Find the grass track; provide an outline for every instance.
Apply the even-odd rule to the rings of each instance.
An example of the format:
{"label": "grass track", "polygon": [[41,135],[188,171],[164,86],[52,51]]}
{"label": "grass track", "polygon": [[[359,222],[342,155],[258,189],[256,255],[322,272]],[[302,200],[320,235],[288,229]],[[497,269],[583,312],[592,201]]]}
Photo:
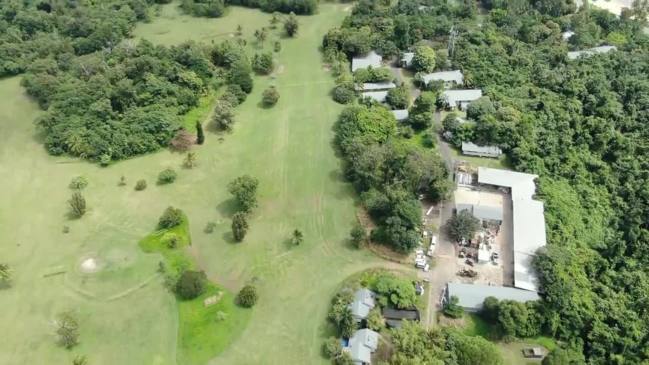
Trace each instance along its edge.
{"label": "grass track", "polygon": [[[325,318],[329,300],[342,280],[357,271],[382,264],[368,252],[349,249],[344,243],[355,217],[353,190],[341,180],[339,163],[331,146],[333,124],[341,108],[327,96],[334,82],[321,65],[318,47],[325,32],[342,21],[344,5],[322,4],[318,15],[300,18],[300,33],[296,39],[284,39],[276,62],[281,66],[276,78],[255,78],[255,90],[237,110],[237,126],[221,143],[215,134],[207,133],[206,144],[196,149],[199,166],[191,171],[179,169],[184,156],[163,151],[102,168],[67,158],[48,156],[35,136],[33,121],[38,114],[37,107],[24,96],[18,78],[0,80],[0,177],[0,256],[16,269],[15,288],[0,292],[0,327],[12,335],[0,342],[0,364],[69,363],[75,354],[87,354],[92,364],[176,364],[177,309],[175,301],[163,288],[159,278],[141,287],[155,272],[160,256],[140,253],[136,242],[154,229],[159,215],[169,204],[183,209],[191,219],[192,256],[216,283],[236,292],[247,280],[258,278],[260,298],[242,335],[210,364],[326,364],[320,356],[321,341],[328,335]],[[258,19],[270,17],[255,10],[234,8],[227,18],[176,23],[171,4],[164,33],[148,32],[152,41],[169,44],[187,39],[210,41],[195,29],[207,26],[217,40],[243,22],[245,32],[269,24]],[[246,172],[260,179],[260,204],[251,221],[251,229],[243,244],[230,243],[229,229],[232,204],[226,190],[227,182]],[[77,310],[81,320],[81,345],[70,353],[55,346],[51,321],[60,310]],[[84,193],[88,201],[89,213],[77,222],[65,219],[69,180],[76,175],[85,175],[91,183]],[[78,264],[86,254],[95,254],[112,268],[92,276],[78,273]],[[282,97],[273,109],[258,107],[264,87],[275,84]],[[174,184],[159,187],[154,184],[157,174],[166,167],[176,168],[180,175]],[[286,241],[294,227],[305,232],[305,243],[291,248]],[[150,187],[140,193],[133,190],[133,183],[142,177],[148,180]],[[147,27],[158,27],[158,19],[135,30],[136,36],[147,36]],[[215,232],[207,235],[202,229],[208,221],[218,223]],[[45,279],[42,275],[62,268],[66,273]],[[128,187],[116,186],[122,174],[128,179]],[[61,233],[63,225],[70,225],[70,234]],[[127,291],[127,295],[113,300],[106,299]],[[91,297],[80,294],[80,290],[96,295]]]}

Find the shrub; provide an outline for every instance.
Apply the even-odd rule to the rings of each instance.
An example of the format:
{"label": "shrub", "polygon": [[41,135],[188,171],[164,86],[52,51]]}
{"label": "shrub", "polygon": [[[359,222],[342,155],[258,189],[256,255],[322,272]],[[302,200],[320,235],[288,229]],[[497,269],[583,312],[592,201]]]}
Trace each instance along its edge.
{"label": "shrub", "polygon": [[381,313],[381,311],[379,307],[374,307],[369,313],[366,319],[367,327],[372,330],[376,331],[380,331],[385,325],[385,321]]}
{"label": "shrub", "polygon": [[88,184],[88,182],[86,178],[82,176],[78,176],[74,178],[73,178],[69,184],[69,188],[75,190],[83,190]]}
{"label": "shrub", "polygon": [[274,52],[280,52],[281,50],[281,43],[279,41],[275,41],[273,46]]}
{"label": "shrub", "polygon": [[[220,99],[229,101],[230,105],[235,106],[242,103],[246,100],[247,96],[246,92],[244,92],[240,86],[236,84],[230,84],[226,87],[226,91],[222,94]],[[234,102],[225,94],[229,94],[235,97]]]}
{"label": "shrub", "polygon": [[250,212],[257,204],[256,192],[259,183],[257,179],[248,175],[244,175],[237,178],[228,184],[228,189],[240,206],[242,211],[246,212]]}
{"label": "shrub", "polygon": [[136,182],[135,189],[137,191],[141,191],[146,189],[147,188],[147,184],[146,180],[142,179]]}
{"label": "shrub", "polygon": [[106,167],[107,166],[111,163],[112,159],[112,158],[110,155],[106,154],[102,154],[99,159],[100,164],[102,167]]}
{"label": "shrub", "polygon": [[327,339],[323,344],[322,350],[325,357],[331,359],[338,357],[342,352],[342,347],[340,339],[332,336]]}
{"label": "shrub", "polygon": [[126,186],[127,184],[127,182],[125,176],[121,176],[119,182],[118,181],[118,186]]}
{"label": "shrub", "polygon": [[332,96],[334,101],[341,104],[346,104],[352,102],[356,96],[354,89],[348,85],[338,85],[333,89]]}
{"label": "shrub", "polygon": [[447,316],[453,318],[460,318],[463,316],[464,310],[461,306],[458,305],[459,299],[455,296],[451,296],[450,300],[444,305],[443,313]]}
{"label": "shrub", "polygon": [[288,15],[290,16],[285,20],[284,24],[284,28],[286,32],[289,37],[293,37],[297,34],[299,25],[296,15],[292,12]]}
{"label": "shrub", "polygon": [[357,223],[352,229],[350,233],[350,240],[352,244],[355,248],[359,248],[366,240],[366,232],[364,228],[359,224]]}
{"label": "shrub", "polygon": [[196,141],[196,142],[198,145],[202,145],[203,144],[205,139],[204,132],[202,125],[200,121],[196,121],[196,125],[195,126],[197,134]]}
{"label": "shrub", "polygon": [[174,233],[169,232],[163,235],[162,240],[161,240],[167,247],[172,249],[177,247],[180,242],[180,238],[178,235]]}
{"label": "shrub", "polygon": [[68,202],[70,206],[71,210],[71,215],[76,218],[82,217],[86,212],[86,201],[82,194],[78,191],[73,193],[73,194]]}
{"label": "shrub", "polygon": [[214,222],[208,222],[205,227],[204,230],[205,233],[209,234],[213,233],[215,228],[216,228],[216,223]]}
{"label": "shrub", "polygon": [[56,333],[58,337],[58,344],[68,349],[70,349],[78,344],[79,330],[79,325],[78,321],[75,316],[72,312],[66,312],[59,314],[56,322],[57,328]]}
{"label": "shrub", "polygon": [[248,225],[246,213],[242,212],[238,212],[233,215],[231,228],[235,240],[238,242],[242,241],[246,234],[249,227]]}
{"label": "shrub", "polygon": [[174,182],[175,181],[177,177],[177,173],[172,169],[168,168],[160,172],[158,176],[158,180],[157,181],[159,185],[169,184]]}
{"label": "shrub", "polygon": [[266,75],[270,74],[273,70],[273,58],[271,53],[262,53],[260,54],[255,54],[253,58],[252,67],[255,72],[262,75]]}
{"label": "shrub", "polygon": [[191,133],[184,129],[181,129],[176,132],[175,136],[171,139],[170,143],[170,147],[174,150],[180,152],[184,152],[188,150],[195,143],[196,139]]}
{"label": "shrub", "polygon": [[241,289],[237,295],[237,302],[240,306],[244,307],[249,308],[255,305],[257,301],[258,297],[256,287],[250,284],[247,284]]}
{"label": "shrub", "polygon": [[264,89],[262,101],[264,105],[269,106],[274,106],[277,102],[280,96],[278,91],[277,90],[273,85],[265,90]]}
{"label": "shrub", "polygon": [[195,298],[201,295],[205,290],[207,279],[206,274],[202,271],[195,271],[187,270],[182,273],[178,279],[175,286],[175,291],[178,296],[182,299],[186,300],[190,300]]}
{"label": "shrub", "polygon": [[431,72],[435,69],[435,65],[436,61],[435,52],[432,48],[428,46],[423,45],[419,46],[415,49],[413,60],[412,58],[412,65],[413,69],[417,72]]}
{"label": "shrub", "polygon": [[394,88],[389,90],[386,99],[387,104],[391,106],[394,109],[407,109],[409,102],[409,93],[406,87],[400,86],[401,87]]}
{"label": "shrub", "polygon": [[172,228],[181,224],[183,219],[183,212],[179,209],[170,206],[165,210],[159,220],[158,227],[160,229],[165,229]]}
{"label": "shrub", "polygon": [[466,210],[462,210],[447,221],[447,229],[450,237],[457,241],[461,241],[462,239],[469,240],[471,239],[480,227],[480,223],[478,219],[474,217],[471,213]]}

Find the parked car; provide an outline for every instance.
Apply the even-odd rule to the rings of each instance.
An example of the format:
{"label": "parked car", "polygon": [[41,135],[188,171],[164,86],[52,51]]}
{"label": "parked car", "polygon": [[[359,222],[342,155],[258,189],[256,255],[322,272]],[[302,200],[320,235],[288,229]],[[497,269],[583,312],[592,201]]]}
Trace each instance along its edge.
{"label": "parked car", "polygon": [[427,263],[426,259],[420,258],[415,260],[415,267],[418,268],[423,269],[427,264]]}

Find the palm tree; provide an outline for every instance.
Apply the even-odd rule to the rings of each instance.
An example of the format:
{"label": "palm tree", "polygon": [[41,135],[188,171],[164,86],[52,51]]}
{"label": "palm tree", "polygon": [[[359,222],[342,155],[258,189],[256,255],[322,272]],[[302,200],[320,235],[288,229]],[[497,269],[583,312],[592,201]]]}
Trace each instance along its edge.
{"label": "palm tree", "polygon": [[298,245],[299,245],[303,242],[304,236],[303,238],[303,234],[300,230],[296,229],[293,231],[292,238],[292,243],[297,246]]}

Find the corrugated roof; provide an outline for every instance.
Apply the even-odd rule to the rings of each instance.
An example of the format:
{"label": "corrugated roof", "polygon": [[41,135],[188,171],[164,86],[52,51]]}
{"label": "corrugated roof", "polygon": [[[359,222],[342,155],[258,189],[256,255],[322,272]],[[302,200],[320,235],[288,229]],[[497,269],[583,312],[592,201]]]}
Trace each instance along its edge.
{"label": "corrugated roof", "polygon": [[447,71],[437,72],[426,74],[422,76],[422,80],[427,84],[433,81],[454,82],[459,85],[462,85],[464,81],[462,72],[459,70],[455,70],[451,71]]}
{"label": "corrugated roof", "polygon": [[447,283],[447,300],[452,296],[457,296],[460,306],[466,309],[473,310],[478,310],[482,308],[483,303],[486,298],[492,296],[500,300],[513,300],[521,302],[539,300],[537,292],[509,287],[497,286],[492,286],[480,284]]}
{"label": "corrugated roof", "polygon": [[600,47],[596,47],[585,50],[568,52],[567,57],[571,60],[577,59],[581,56],[591,56],[595,54],[602,53],[606,53],[610,51],[618,49],[614,46],[598,46]]}
{"label": "corrugated roof", "polygon": [[462,146],[461,149],[464,154],[473,154],[486,155],[496,157],[500,156],[502,154],[502,150],[496,146],[480,146],[475,144],[471,142],[462,142]]}
{"label": "corrugated roof", "polygon": [[386,91],[375,91],[371,92],[363,92],[362,95],[364,97],[368,97],[380,103],[382,103],[386,100],[388,92]]}
{"label": "corrugated roof", "polygon": [[350,354],[354,362],[371,363],[371,353],[377,350],[379,333],[378,333],[368,329],[362,329],[355,332],[353,336],[349,340],[349,344],[346,349]]}
{"label": "corrugated roof", "polygon": [[478,183],[511,188],[513,223],[514,273],[514,287],[538,291],[538,279],[532,264],[532,258],[536,253],[538,249],[546,245],[546,234],[543,202],[533,199],[536,189],[535,180],[537,175],[483,167],[478,167]]}
{"label": "corrugated roof", "polygon": [[382,57],[374,51],[370,51],[366,56],[362,57],[354,57],[352,60],[352,72],[358,69],[362,69],[367,68],[371,66],[375,68],[381,67]]}
{"label": "corrugated roof", "polygon": [[375,307],[374,293],[366,288],[361,288],[354,293],[354,298],[353,302],[349,304],[352,314],[358,320],[366,318],[369,313],[371,309]]}
{"label": "corrugated roof", "polygon": [[389,89],[396,88],[396,84],[392,82],[384,82],[382,83],[364,83],[358,88],[361,90],[367,91],[376,90],[387,90]]}
{"label": "corrugated roof", "polygon": [[408,66],[412,63],[412,59],[414,58],[414,52],[404,52],[401,59],[402,62],[406,63],[407,67]]}
{"label": "corrugated roof", "polygon": [[406,109],[402,109],[404,110],[392,110],[392,112],[394,116],[397,121],[401,121],[406,120],[409,116],[409,111]]}
{"label": "corrugated roof", "polygon": [[458,89],[456,90],[444,90],[442,95],[445,97],[450,106],[455,106],[462,102],[470,102],[476,100],[482,96],[482,90],[478,89]]}

